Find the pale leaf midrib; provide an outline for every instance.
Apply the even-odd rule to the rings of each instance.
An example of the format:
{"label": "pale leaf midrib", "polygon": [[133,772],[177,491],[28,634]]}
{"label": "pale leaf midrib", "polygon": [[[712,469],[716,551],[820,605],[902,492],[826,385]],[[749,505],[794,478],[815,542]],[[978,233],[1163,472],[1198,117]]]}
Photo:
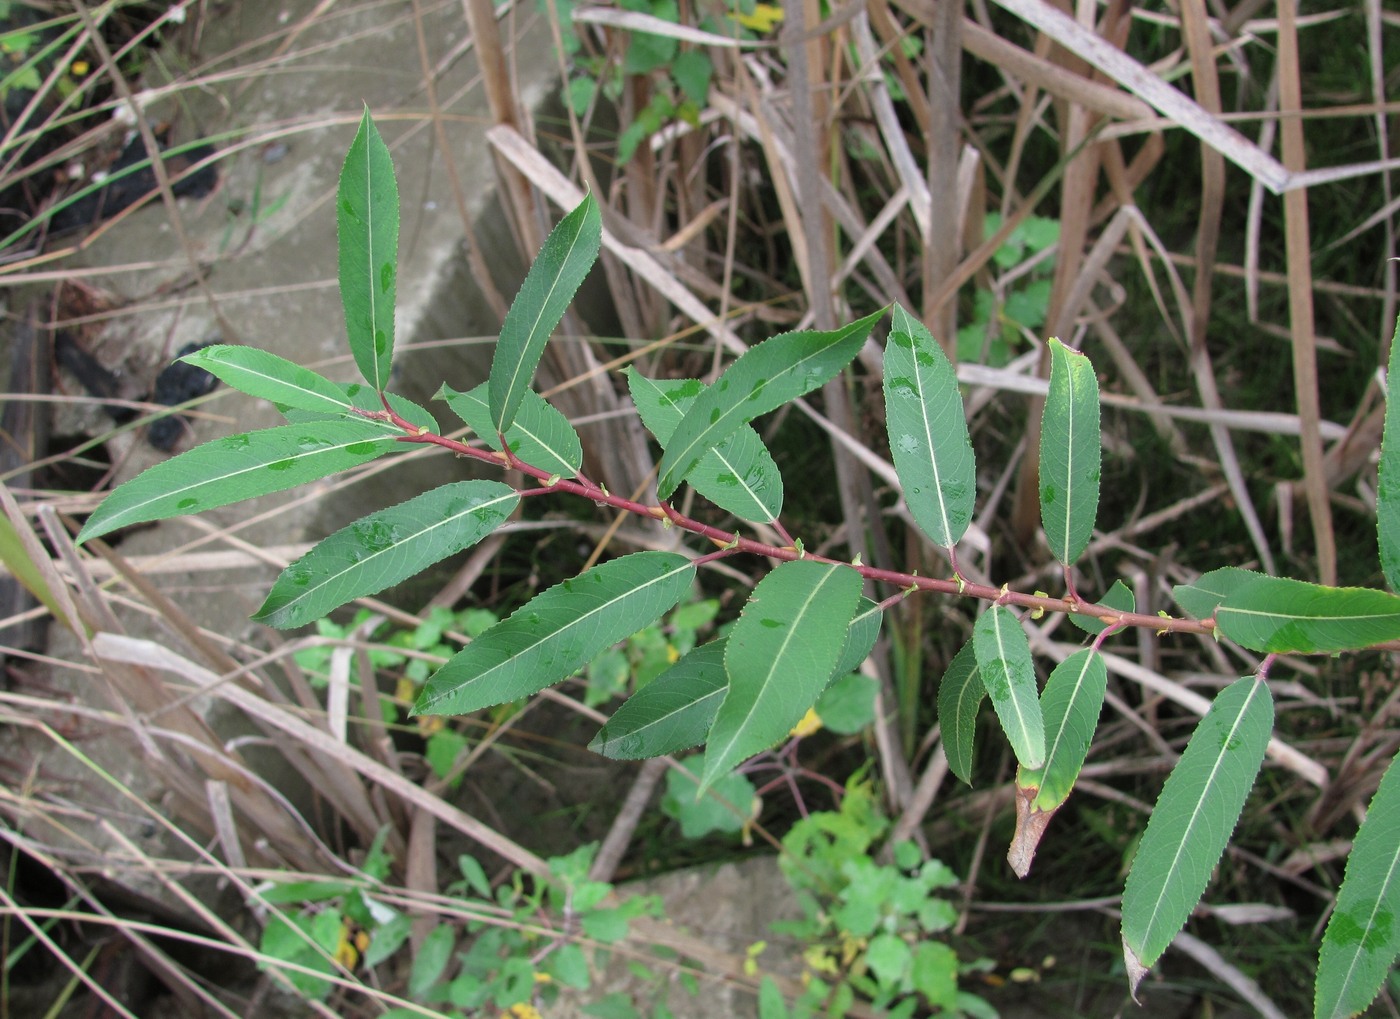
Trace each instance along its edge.
{"label": "pale leaf midrib", "polygon": [[[458,684],[452,688],[426,700],[418,713],[473,686],[479,685],[499,670],[508,669],[519,658],[534,651],[547,643],[581,626],[598,613],[641,594],[654,586],[670,579],[680,572],[694,569],[693,564],[687,561],[679,566],[626,591],[576,616],[563,626],[540,637],[507,659],[498,663]],[[528,608],[528,603],[517,612],[524,611]]]}

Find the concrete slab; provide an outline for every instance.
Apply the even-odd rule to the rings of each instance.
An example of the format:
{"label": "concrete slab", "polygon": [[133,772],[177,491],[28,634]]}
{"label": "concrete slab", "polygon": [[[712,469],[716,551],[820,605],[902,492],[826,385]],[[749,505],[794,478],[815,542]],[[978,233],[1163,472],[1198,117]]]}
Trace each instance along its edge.
{"label": "concrete slab", "polygon": [[[397,332],[402,364],[412,373],[413,345],[496,330],[489,313],[458,319],[443,315],[443,289],[460,289],[463,226],[428,112],[413,12],[417,4],[286,2],[227,4],[205,21],[194,58],[168,52],[164,61],[197,60],[204,87],[155,93],[145,112],[152,121],[174,121],[177,141],[211,137],[223,152],[220,188],[204,200],[180,200],[174,215],[158,203],[132,214],[67,263],[117,306],[92,349],[100,361],[124,375],[131,394],[144,392],[161,365],[186,344],[215,338],[257,346],[344,380],[353,380],[338,291],[334,194],[345,153],[367,104],[394,154],[401,196],[401,241]],[[416,467],[396,469],[392,490],[334,481],[132,531],[120,543],[123,557],[159,557],[199,549],[214,526],[227,527],[253,551],[313,542],[351,519],[442,481],[443,467],[465,477],[456,460],[414,454]],[[490,122],[462,9],[457,3],[423,3],[423,28],[439,95],[446,139],[473,219],[491,210],[495,169],[482,134]],[[152,562],[148,579],[198,624],[233,642],[264,646],[266,633],[249,621],[278,570],[264,563],[216,571],[166,570]],[[152,856],[179,855],[137,811],[109,810],[111,793],[86,766],[31,732],[15,759],[42,758],[41,776],[81,804],[68,827],[83,858],[101,858],[118,846],[99,821],[103,816]],[[524,101],[536,104],[556,86],[557,74],[549,32],[524,9],[505,24]],[[273,406],[222,388],[205,407],[180,449],[226,434],[283,423]],[[129,740],[84,733],[89,757],[150,804],[162,801],[144,753]],[[55,668],[43,680],[51,693],[97,709],[113,706],[82,669]],[[166,457],[131,433],[112,441],[118,484]],[[186,644],[152,614],[123,610],[120,624],[133,636],[150,637],[187,654]],[[438,355],[435,365],[456,388],[469,388],[484,377],[485,361]],[[71,635],[54,626],[50,654],[55,660],[83,663],[86,651]],[[136,882],[131,891],[168,901],[159,882],[116,869],[113,878]],[[55,426],[59,432],[105,431],[111,422],[70,419]],[[283,776],[274,784],[295,797],[295,776]],[[91,404],[73,413],[101,418]],[[456,292],[453,308],[467,306]],[[47,827],[40,840],[58,837]]]}

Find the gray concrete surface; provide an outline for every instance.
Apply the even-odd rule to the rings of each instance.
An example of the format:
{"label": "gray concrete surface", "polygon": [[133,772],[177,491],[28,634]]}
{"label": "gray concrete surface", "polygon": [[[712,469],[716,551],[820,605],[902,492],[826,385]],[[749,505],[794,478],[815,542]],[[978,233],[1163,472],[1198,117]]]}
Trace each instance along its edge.
{"label": "gray concrete surface", "polygon": [[[154,100],[145,109],[152,122],[174,122],[177,141],[212,137],[223,151],[220,188],[206,199],[178,201],[176,222],[159,201],[120,221],[67,263],[104,302],[116,308],[91,346],[96,357],[122,377],[130,397],[146,391],[159,367],[187,343],[218,337],[266,349],[347,382],[356,376],[346,346],[338,287],[334,194],[342,162],[367,104],[394,154],[402,199],[397,329],[399,369],[413,375],[414,344],[494,332],[496,320],[461,290],[463,227],[429,118],[411,4],[285,2],[212,4],[195,54],[209,86]],[[206,542],[211,526],[226,528],[250,549],[286,550],[313,542],[353,518],[439,482],[449,457],[415,457],[417,466],[401,467],[390,487],[362,481],[347,490],[336,479],[133,531],[119,544],[122,556],[147,563],[147,577],[198,624],[231,641],[265,647],[268,632],[251,621],[278,568],[256,561],[224,571],[162,568],[160,557],[229,547]],[[422,5],[449,145],[474,219],[492,211],[494,168],[482,134],[490,122],[460,4]],[[41,734],[27,733],[16,759],[38,753],[44,777],[153,855],[181,855],[139,811],[123,804],[87,765],[58,750]],[[509,24],[520,95],[535,105],[557,86],[557,72],[549,33],[529,9]],[[224,388],[205,405],[180,450],[217,436],[284,423],[273,406]],[[84,752],[149,803],[162,801],[139,747],[84,731]],[[42,679],[50,690],[97,709],[113,707],[88,672],[54,667]],[[166,457],[130,432],[111,441],[117,484]],[[485,361],[460,354],[437,355],[433,370],[462,390],[484,378]],[[94,402],[63,408],[55,432],[99,434],[112,428]],[[126,632],[184,650],[184,643],[156,618],[136,610],[120,613]],[[99,859],[119,846],[111,832],[73,819],[74,850]],[[133,892],[178,909],[156,879],[119,868],[112,873]],[[53,626],[50,653],[55,660],[83,663],[87,653],[73,635]],[[297,778],[282,768],[272,782],[295,799]],[[191,258],[205,271],[205,286],[194,285]],[[66,392],[80,393],[72,378],[59,378]],[[174,49],[164,59],[187,59]]]}

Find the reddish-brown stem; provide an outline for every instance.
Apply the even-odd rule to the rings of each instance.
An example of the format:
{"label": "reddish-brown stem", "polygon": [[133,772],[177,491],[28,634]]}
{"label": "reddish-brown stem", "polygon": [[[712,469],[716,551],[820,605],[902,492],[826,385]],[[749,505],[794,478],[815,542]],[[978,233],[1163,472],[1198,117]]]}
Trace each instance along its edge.
{"label": "reddish-brown stem", "polygon": [[[1074,596],[1057,597],[1019,592],[971,582],[956,574],[951,579],[938,579],[850,563],[798,550],[795,546],[775,546],[729,532],[683,515],[667,502],[650,505],[610,493],[592,481],[559,478],[516,457],[513,453],[477,449],[465,443],[419,429],[386,405],[385,413],[360,411],[364,416],[388,420],[406,432],[399,441],[438,445],[458,455],[517,470],[544,483],[543,487],[520,491],[522,497],[562,492],[640,516],[668,521],[674,526],[712,542],[720,550],[697,558],[700,565],[741,552],[786,562],[800,559],[849,565],[867,579],[899,588],[899,592],[882,602],[882,608],[916,592],[968,597],[1038,612],[1073,613],[1096,618],[1108,624],[1107,632],[1130,627],[1153,629],[1159,634],[1176,633],[1216,636],[1215,619],[1199,620],[1127,612],[1086,602]],[[1400,640],[1374,646],[1381,650],[1400,650]]]}

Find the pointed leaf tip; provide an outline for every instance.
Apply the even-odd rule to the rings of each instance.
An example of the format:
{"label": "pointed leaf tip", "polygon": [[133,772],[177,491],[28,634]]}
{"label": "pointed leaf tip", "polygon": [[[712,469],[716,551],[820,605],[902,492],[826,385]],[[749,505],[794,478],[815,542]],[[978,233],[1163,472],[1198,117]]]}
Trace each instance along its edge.
{"label": "pointed leaf tip", "polygon": [[1040,457],[1040,494],[1042,521],[1050,548],[1058,561],[1067,566],[1077,560],[1089,543],[1097,514],[1101,464],[1100,405],[1097,379],[1089,359],[1052,338],[1049,342],[1051,361],[1049,387],[1043,412]]}
{"label": "pointed leaf tip", "polygon": [[1273,725],[1273,704],[1268,685],[1252,676],[1236,681],[1219,694],[1194,731],[1178,763],[1168,777],[1131,864],[1122,899],[1122,930],[1124,942],[1144,965],[1153,965],[1180,931],[1205,892],[1212,873],[1221,858],[1261,766]]}
{"label": "pointed leaf tip", "polygon": [[1252,650],[1268,653],[1310,653],[1346,651],[1400,638],[1400,596],[1369,588],[1333,588],[1285,578],[1259,576],[1233,590],[1215,609],[1216,624],[1225,636]]}
{"label": "pointed leaf tip", "polygon": [[973,645],[981,680],[1019,764],[1028,768],[1038,768],[1044,765],[1046,752],[1045,729],[1034,665],[1028,640],[1019,620],[1012,611],[1000,605],[994,605],[980,616],[974,627]]}
{"label": "pointed leaf tip", "polygon": [[374,423],[360,419],[279,426],[210,441],[155,465],[111,492],[91,515],[76,539],[79,544],[125,526],[195,513],[286,490],[364,464],[395,449],[396,439]]}
{"label": "pointed leaf tip", "polygon": [[495,432],[508,432],[537,368],[546,344],[596,260],[601,246],[601,216],[596,199],[590,193],[551,231],[504,319],[490,370],[488,400]]}
{"label": "pointed leaf tip", "polygon": [[506,521],[520,499],[513,489],[497,481],[479,480],[452,483],[429,491],[387,509],[372,513],[328,536],[282,572],[254,619],[283,630],[309,623],[356,598],[376,594],[482,539]]}
{"label": "pointed leaf tip", "polygon": [[[782,477],[775,462],[752,427],[744,425],[703,455],[688,479],[693,488],[712,503],[743,520],[771,522],[781,514],[784,491]],[[697,379],[650,379],[630,368],[626,371],[629,390],[643,423],[664,447],[690,407],[707,387]]]}
{"label": "pointed leaf tip", "polygon": [[800,331],[777,335],[754,346],[731,364],[714,384],[700,394],[673,431],[658,468],[658,494],[668,499],[684,479],[694,470],[709,449],[716,447],[746,423],[820,387],[840,373],[856,356],[873,327],[884,314],[882,310],[830,332]]}
{"label": "pointed leaf tip", "polygon": [[846,565],[799,560],[781,564],[758,583],[726,642],[723,662],[730,682],[709,734],[703,768],[702,791],[746,758],[764,750],[785,737],[826,687],[845,645],[850,624],[857,611],[861,585],[861,575]]}
{"label": "pointed leaf tip", "polygon": [[976,721],[985,693],[972,641],[968,641],[949,664],[940,683],[938,695],[938,716],[944,749],[950,768],[957,777],[971,787],[975,747]]}
{"label": "pointed leaf tip", "polygon": [[893,313],[893,328],[886,342],[883,364],[887,430],[892,458],[910,514],[919,528],[941,547],[952,547],[962,538],[972,518],[976,491],[974,457],[955,369],[926,327],[896,304]]}
{"label": "pointed leaf tip", "polygon": [[646,626],[677,604],[693,582],[696,568],[688,558],[672,552],[641,551],[602,563],[537,595],[510,616],[486,630],[428,679],[411,714],[461,714],[529,696],[572,675],[600,652]]}
{"label": "pointed leaf tip", "polygon": [[1389,355],[1387,377],[1387,406],[1384,422],[1376,497],[1379,555],[1384,575],[1391,589],[1400,593],[1400,414],[1393,414],[1396,400],[1396,387],[1400,385],[1400,319],[1398,317]]}
{"label": "pointed leaf tip", "polygon": [[1340,890],[1321,945],[1316,986],[1315,1015],[1320,1019],[1336,1019],[1356,1015],[1368,1008],[1380,992],[1400,953],[1400,929],[1394,919],[1400,915],[1400,762],[1391,761],[1367,809],[1366,817],[1355,837]]}
{"label": "pointed leaf tip", "polygon": [[337,191],[339,282],[349,344],[360,373],[377,392],[383,392],[389,381],[393,358],[399,223],[399,199],[392,158],[366,107],[357,133],[344,161]]}

